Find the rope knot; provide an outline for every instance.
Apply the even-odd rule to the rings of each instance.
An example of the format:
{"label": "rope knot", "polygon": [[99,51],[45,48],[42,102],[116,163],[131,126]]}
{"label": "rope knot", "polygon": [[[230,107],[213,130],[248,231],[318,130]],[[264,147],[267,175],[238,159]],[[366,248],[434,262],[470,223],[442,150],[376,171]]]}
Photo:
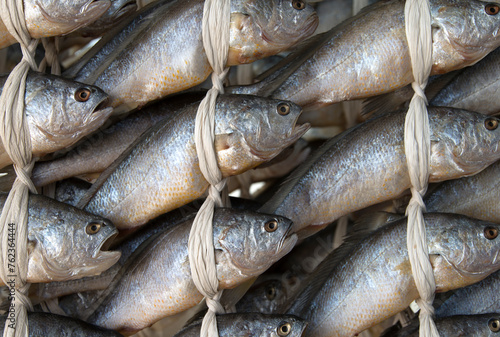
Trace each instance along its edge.
{"label": "rope knot", "polygon": [[425,85],[424,83],[423,87],[418,83],[415,81],[416,82],[412,82],[411,85],[416,95],[422,99],[425,103],[427,105],[428,103],[427,98],[424,91]]}
{"label": "rope knot", "polygon": [[410,200],[409,205],[416,206],[417,206],[422,209],[425,210],[426,208],[425,204],[423,200],[422,195],[425,194],[425,189],[418,190],[414,187],[411,188],[412,197]]}
{"label": "rope knot", "polygon": [[218,299],[212,299],[207,297],[206,300],[206,304],[209,310],[217,314],[224,314],[225,312],[225,311]]}
{"label": "rope knot", "polygon": [[[33,308],[29,298],[27,294],[26,296],[27,290],[26,288],[26,291],[18,291],[16,292],[15,301],[16,304],[21,304],[26,307],[31,311],[33,310]],[[28,286],[27,288],[29,288],[29,284]]]}
{"label": "rope knot", "polygon": [[21,167],[15,164],[13,166],[17,176],[17,178],[20,182],[28,187],[32,193],[37,193],[36,187],[34,185],[30,177],[31,176],[31,172],[34,166],[35,160],[31,160],[31,162],[25,166]]}
{"label": "rope knot", "polygon": [[211,77],[212,79],[213,88],[219,93],[223,94],[224,92],[224,81],[226,76],[229,69],[230,68],[225,68],[221,73],[213,72]]}
{"label": "rope knot", "polygon": [[419,299],[416,300],[416,302],[420,308],[420,315],[431,316],[431,318],[434,314],[434,307],[429,303],[425,300],[419,298]]}

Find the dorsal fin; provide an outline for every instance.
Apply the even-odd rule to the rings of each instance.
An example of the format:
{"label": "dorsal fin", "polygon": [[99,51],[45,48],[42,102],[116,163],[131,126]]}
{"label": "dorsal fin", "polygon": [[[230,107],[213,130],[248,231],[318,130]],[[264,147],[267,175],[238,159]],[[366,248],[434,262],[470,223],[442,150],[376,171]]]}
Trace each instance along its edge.
{"label": "dorsal fin", "polygon": [[362,221],[355,223],[350,232],[345,238],[343,243],[323,260],[314,271],[308,277],[305,281],[306,286],[299,294],[286,313],[296,315],[303,318],[310,307],[310,303],[321,289],[326,282],[332,275],[332,270],[351,253],[362,240],[371,235],[387,224],[385,220],[389,219],[393,213],[377,212],[371,216],[376,221],[368,221],[370,217],[366,216]]}
{"label": "dorsal fin", "polygon": [[259,212],[272,214],[277,209],[279,205],[290,192],[300,179],[314,164],[317,160],[341,139],[357,129],[360,124],[358,125],[330,139],[323,144],[307,158],[305,159],[303,163],[296,168],[283,182],[281,186],[272,198],[263,205],[259,210]]}

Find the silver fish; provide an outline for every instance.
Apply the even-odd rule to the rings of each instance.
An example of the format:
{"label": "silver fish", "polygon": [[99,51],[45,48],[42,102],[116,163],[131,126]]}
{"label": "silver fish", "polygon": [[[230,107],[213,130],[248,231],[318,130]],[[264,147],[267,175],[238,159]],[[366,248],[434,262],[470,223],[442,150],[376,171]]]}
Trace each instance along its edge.
{"label": "silver fish", "polygon": [[[80,210],[76,208],[39,195],[30,195],[28,210],[28,282],[32,283],[70,280],[99,274],[109,268],[118,261],[121,252],[111,251],[105,251],[117,233],[115,227],[107,220]],[[7,196],[0,193],[0,204],[2,208]]]}
{"label": "silver fish", "polygon": [[[141,252],[135,256],[131,264],[127,265],[125,270],[115,277],[117,284],[110,289],[110,294],[106,299],[92,314],[87,321],[97,325],[129,333],[145,328],[163,317],[174,315],[198,304],[204,298],[197,290],[191,278],[190,267],[188,260],[187,244],[192,220],[175,226],[146,242],[141,247]],[[238,211],[230,209],[217,209],[214,216],[214,243],[216,251],[217,271],[220,289],[232,288],[262,273],[273,263],[282,257],[292,249],[297,239],[296,235],[290,233],[292,223],[285,218],[245,211]],[[63,309],[79,316],[85,313],[80,310],[71,309],[74,305],[72,300],[66,302],[62,300]]]}
{"label": "silver fish", "polygon": [[[289,315],[265,315],[254,313],[245,313],[243,314],[227,314],[217,316],[217,324],[218,332],[220,337],[253,337],[251,336],[281,337],[285,336],[290,337],[300,337],[308,324],[305,321],[297,317]],[[195,337],[200,336],[201,322],[187,327],[177,334],[174,337]]]}
{"label": "silver fish", "polygon": [[[88,194],[90,201],[82,200],[81,206],[85,206],[84,210],[107,217],[120,229],[136,227],[159,215],[188,203],[203,195],[209,184],[201,174],[195,149],[194,136],[194,126],[198,103],[187,107],[173,118],[162,121],[141,138],[128,154],[123,155],[123,160],[117,160],[116,167],[108,176],[104,175]],[[273,158],[303,135],[309,126],[305,124],[296,128],[295,124],[301,112],[299,107],[291,103],[252,96],[238,95],[225,95],[218,98],[215,117],[215,148],[219,167],[224,178],[241,173]]]}
{"label": "silver fish", "polygon": [[[103,40],[90,52],[88,58],[84,58],[77,64],[66,72],[67,76],[86,83],[97,85],[111,95],[113,107],[122,106],[126,111],[161,97],[193,87],[203,82],[212,71],[203,48],[201,33],[202,17],[204,0],[178,0],[176,1],[163,1],[144,10],[114,37]],[[301,1],[293,0],[239,0],[231,2],[231,16],[229,52],[227,66],[248,63],[267,56],[276,54],[291,47],[299,41],[313,33],[317,25],[317,16],[310,6]]]}
{"label": "silver fish", "polygon": [[[344,215],[384,201],[394,199],[410,187],[403,141],[404,112],[393,112],[365,122],[329,141],[294,172],[292,177],[260,210],[264,212],[279,214],[294,220],[295,231],[314,232]],[[500,157],[500,131],[497,118],[462,110],[447,108],[429,108],[431,150],[429,182],[444,181],[478,173]]]}
{"label": "silver fish", "polygon": [[[107,106],[107,94],[98,88],[59,77],[42,73],[30,72],[27,78],[25,100],[25,111],[30,132],[33,153],[35,157],[40,157],[46,154],[65,148],[74,144],[80,139],[100,127],[114,110]],[[2,146],[0,146],[0,168],[4,167],[12,162]],[[2,77],[0,81],[3,87],[7,77]]]}
{"label": "silver fish", "polygon": [[[348,100],[360,99],[389,92],[413,82],[413,76],[409,54],[404,22],[404,0],[384,0],[364,8],[359,14],[327,32],[314,38],[298,53],[294,53],[277,66],[278,70],[259,83],[237,92],[244,93],[271,93],[271,97],[293,101],[306,109]],[[498,15],[499,2],[485,2],[477,0],[431,0],[430,4],[433,45],[432,52],[433,65],[431,75],[445,73],[474,64],[500,45],[500,15]]]}
{"label": "silver fish", "polygon": [[[310,321],[305,336],[354,336],[364,330],[394,315],[408,307],[411,302],[419,297],[413,278],[406,248],[406,219],[390,223],[353,244],[346,244],[324,260],[310,278],[311,281],[289,311]],[[500,268],[500,242],[498,225],[458,215],[431,213],[426,213],[424,217],[427,227],[427,243],[436,283],[436,292],[442,292],[466,286],[480,281]]]}
{"label": "silver fish", "polygon": [[[71,32],[96,20],[107,11],[111,4],[111,0],[22,0],[24,5],[24,11],[26,22],[26,26],[31,37],[38,38],[63,35]],[[8,31],[3,22],[0,19],[0,49],[17,42],[14,38]]]}

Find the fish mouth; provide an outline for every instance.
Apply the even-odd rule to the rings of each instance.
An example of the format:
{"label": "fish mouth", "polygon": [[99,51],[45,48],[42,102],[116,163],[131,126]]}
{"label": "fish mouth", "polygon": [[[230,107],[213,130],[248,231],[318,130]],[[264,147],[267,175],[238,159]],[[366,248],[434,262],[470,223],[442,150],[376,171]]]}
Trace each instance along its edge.
{"label": "fish mouth", "polygon": [[255,146],[250,146],[250,150],[252,154],[266,161],[273,159],[277,155],[285,148],[296,142],[300,138],[308,131],[311,126],[308,122],[301,125],[297,123],[300,113],[293,122],[289,132],[284,135],[283,139],[277,141],[272,144],[273,145],[279,144],[279,146],[267,147],[262,148],[257,150]]}
{"label": "fish mouth", "polygon": [[113,111],[113,107],[110,105],[111,101],[109,97],[105,97],[97,103],[93,108],[91,113],[87,115],[86,120],[85,118],[84,124],[93,131],[97,127],[101,126],[101,121],[111,115]]}
{"label": "fish mouth", "polygon": [[121,254],[121,252],[117,251],[109,251],[108,249],[110,248],[118,234],[118,230],[114,229],[114,231],[109,235],[107,239],[103,241],[99,247],[95,250],[93,257],[95,259],[99,259],[103,260],[112,259],[110,260],[116,259],[115,263],[120,258]]}
{"label": "fish mouth", "polygon": [[295,119],[292,124],[291,130],[287,133],[285,137],[286,137],[285,142],[287,143],[286,147],[292,144],[298,140],[300,138],[308,131],[312,124],[308,123],[300,124],[297,123],[302,113],[300,113],[302,112],[298,113]]}
{"label": "fish mouth", "polygon": [[283,256],[287,254],[292,250],[296,243],[298,238],[297,234],[293,233],[292,231],[294,226],[292,221],[291,220],[289,226],[287,229],[285,233],[280,241],[277,246],[276,253],[276,255],[281,255]]}
{"label": "fish mouth", "polygon": [[95,105],[92,110],[94,112],[91,114],[97,114],[95,113],[102,114],[109,113],[114,109],[110,106],[111,100],[108,98],[110,97],[105,97]]}
{"label": "fish mouth", "polygon": [[296,124],[298,118],[297,116],[297,120],[295,122],[294,126],[291,131],[287,137],[290,144],[293,143],[303,136],[306,132],[310,129],[311,125],[310,123],[298,124]]}

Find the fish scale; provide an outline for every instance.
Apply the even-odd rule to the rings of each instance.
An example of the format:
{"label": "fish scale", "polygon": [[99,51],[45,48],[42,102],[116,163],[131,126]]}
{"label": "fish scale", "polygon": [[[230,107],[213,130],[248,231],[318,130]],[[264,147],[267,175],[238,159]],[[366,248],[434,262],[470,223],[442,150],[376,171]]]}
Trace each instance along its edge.
{"label": "fish scale", "polygon": [[[357,126],[329,141],[296,170],[291,179],[262,207],[261,211],[283,215],[293,220],[296,232],[307,228],[315,232],[342,216],[380,202],[394,199],[410,187],[410,183],[403,143],[405,112],[397,111],[375,118]],[[429,182],[436,182],[473,174],[482,170],[499,157],[500,129],[486,130],[485,121],[493,118],[464,110],[431,107],[429,111],[431,139],[431,154]]]}
{"label": "fish scale", "polygon": [[[113,281],[117,286],[110,286],[106,300],[89,313],[74,308],[75,295],[61,300],[62,306],[68,314],[84,319],[88,317],[87,321],[100,326],[122,331],[131,332],[142,329],[162,318],[176,314],[195,306],[203,299],[203,295],[198,291],[191,277],[191,273],[187,245],[193,217],[189,220],[181,222],[163,231],[142,245],[138,254],[134,254]],[[229,289],[261,273],[273,263],[290,251],[296,243],[297,238],[295,234],[291,234],[291,221],[285,218],[245,211],[238,211],[230,209],[216,209],[214,216],[214,229],[213,229],[217,274],[220,289]],[[276,229],[271,232],[264,228],[269,221],[276,221]],[[91,297],[85,307],[93,307],[95,299]]]}
{"label": "fish scale", "polygon": [[[408,54],[408,50],[405,40],[403,18],[400,14],[404,5],[401,1],[387,1],[382,4],[377,4],[362,12],[353,20],[344,23],[342,29],[335,28],[332,32],[330,39],[273,93],[272,97],[292,100],[305,107],[315,104],[323,104],[376,95],[398,87],[402,83],[410,83],[413,78],[409,57],[402,57]],[[376,34],[367,34],[364,32],[374,29],[376,25]],[[332,57],[332,50],[340,51]]]}
{"label": "fish scale", "polygon": [[[398,313],[419,297],[413,278],[407,252],[406,241],[407,220],[403,219],[387,225],[361,239],[357,243],[345,250],[331,254],[317,269],[309,279],[316,280],[327,278],[325,284],[311,283],[306,288],[320,287],[312,297],[301,296],[289,312],[303,317],[310,322],[305,336],[354,336],[366,329]],[[435,278],[437,293],[466,286],[481,280],[500,268],[498,256],[500,249],[500,237],[487,238],[485,232],[486,228],[495,228],[498,235],[498,225],[458,215],[447,214],[428,213],[424,216],[427,226],[427,241]]]}
{"label": "fish scale", "polygon": [[[157,5],[146,8],[118,34],[103,45],[96,46],[93,56],[81,62],[65,73],[80,81],[97,85],[110,95],[114,107],[122,106],[126,111],[142,106],[148,102],[173,93],[193,87],[203,82],[212,71],[203,47],[202,38],[202,17],[204,0],[176,0],[174,1],[159,1]],[[317,16],[311,7],[307,6],[301,11],[293,9],[291,2],[254,0],[232,1],[231,9],[230,40],[227,66],[249,63],[257,59],[276,54],[289,48],[303,38],[312,34],[317,25]],[[276,25],[282,29],[275,29]]]}
{"label": "fish scale", "polygon": [[[92,213],[99,214],[111,220],[119,229],[136,227],[159,215],[188,203],[202,196],[209,185],[201,173],[196,152],[194,137],[195,118],[198,104],[193,104],[179,112],[176,116],[158,123],[156,127],[142,137],[133,149],[120,160],[117,160],[117,167],[108,175],[103,175],[102,184],[96,183],[94,189],[87,194],[90,198],[84,209]],[[287,103],[290,110],[287,115],[280,115],[276,109],[282,101],[260,98],[254,96],[228,95],[218,97],[215,120],[215,142],[218,164],[224,177],[241,173],[271,159],[299,138],[308,129],[308,125],[296,127],[295,123],[301,112],[300,108],[292,103]]]}

